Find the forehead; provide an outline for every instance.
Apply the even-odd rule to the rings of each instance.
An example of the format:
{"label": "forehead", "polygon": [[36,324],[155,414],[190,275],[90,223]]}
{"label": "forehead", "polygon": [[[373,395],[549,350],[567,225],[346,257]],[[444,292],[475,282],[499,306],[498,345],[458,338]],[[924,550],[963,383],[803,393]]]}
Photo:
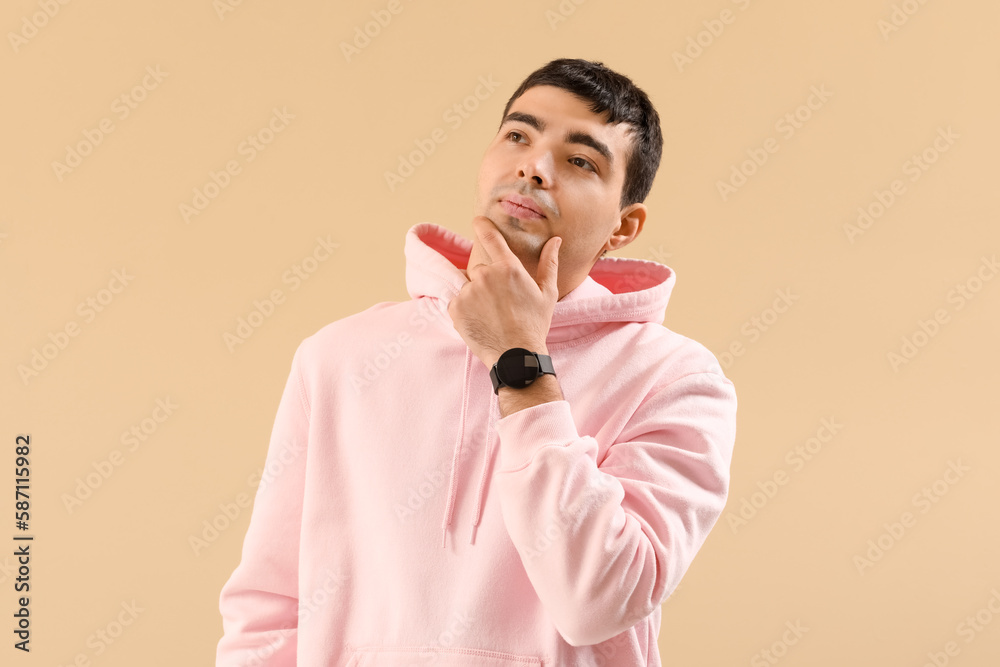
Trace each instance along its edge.
{"label": "forehead", "polygon": [[517,111],[535,116],[546,124],[545,133],[553,132],[564,135],[570,132],[579,131],[588,133],[607,144],[614,155],[616,166],[623,165],[629,142],[628,134],[630,127],[627,123],[606,124],[606,113],[598,115],[590,111],[588,102],[559,87],[547,85],[540,85],[529,88],[511,104],[508,114]]}

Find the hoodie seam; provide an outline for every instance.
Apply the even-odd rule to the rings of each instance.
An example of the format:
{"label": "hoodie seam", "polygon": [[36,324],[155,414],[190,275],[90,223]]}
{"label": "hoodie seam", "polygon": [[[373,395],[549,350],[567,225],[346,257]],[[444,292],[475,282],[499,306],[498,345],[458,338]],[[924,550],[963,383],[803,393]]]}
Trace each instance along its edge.
{"label": "hoodie seam", "polygon": [[[518,472],[530,467],[541,451],[550,448],[554,447],[566,449],[574,445],[576,441],[572,441],[559,443],[553,442],[543,443],[537,447],[523,464],[516,467],[504,468],[498,468],[495,474],[513,473]],[[578,438],[579,440],[590,436],[582,435]]]}
{"label": "hoodie seam", "polygon": [[[659,309],[652,307],[635,307],[628,310],[615,311],[617,319],[613,321],[606,321],[604,325],[622,322],[631,323],[654,323],[662,325],[662,323],[657,323],[650,320],[632,319],[622,319],[625,318],[633,318],[647,315],[651,312]],[[585,315],[581,315],[567,320],[560,320],[554,323],[560,326],[567,326],[579,324],[593,323],[594,319]]]}
{"label": "hoodie seam", "polygon": [[683,379],[696,375],[710,375],[721,380],[725,383],[731,386],[736,386],[729,378],[722,374],[712,371],[692,371],[670,381],[661,387],[655,388],[649,392],[651,394],[669,389],[672,385]]}
{"label": "hoodie seam", "polygon": [[[640,400],[636,407],[636,409],[652,397],[659,393],[667,391],[676,383],[686,378],[696,375],[709,375],[717,379],[722,380],[724,384],[735,390],[735,386],[733,382],[724,375],[713,371],[692,371],[661,384],[654,384],[650,389]],[[619,443],[616,436],[614,440],[609,445],[609,450]]]}
{"label": "hoodie seam", "polygon": [[[605,322],[594,331],[579,337],[560,340],[558,341],[546,342],[546,347],[550,350],[559,350],[565,348],[572,348],[598,338],[602,337],[601,332],[606,328],[615,324],[620,324],[617,322]],[[571,325],[575,323],[558,323],[561,325]]]}
{"label": "hoodie seam", "polygon": [[[454,275],[450,272],[445,273],[443,272],[439,272],[431,268],[424,267],[423,270],[435,277],[441,279],[450,286],[453,286],[453,279]],[[436,295],[427,295],[430,296],[438,296]],[[456,267],[454,267],[458,270],[462,271]]]}

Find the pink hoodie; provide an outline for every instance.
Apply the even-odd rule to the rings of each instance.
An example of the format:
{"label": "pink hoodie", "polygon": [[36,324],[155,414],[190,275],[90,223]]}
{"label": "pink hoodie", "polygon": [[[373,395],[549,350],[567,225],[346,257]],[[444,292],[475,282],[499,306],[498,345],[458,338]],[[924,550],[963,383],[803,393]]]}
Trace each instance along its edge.
{"label": "pink hoodie", "polygon": [[522,409],[502,419],[486,366],[470,352],[447,315],[447,304],[462,285],[472,242],[440,226],[421,222],[407,232],[405,248],[408,301],[381,303],[325,326],[298,345],[278,410],[240,561],[219,595],[224,631],[217,648],[217,666],[524,666],[661,665],[657,643],[662,604],[677,586],[721,514],[727,499],[737,406],[734,388],[707,347],[661,325],[676,275],[669,267],[652,261],[612,257],[600,258],[584,282],[555,305],[547,345],[565,399]]}

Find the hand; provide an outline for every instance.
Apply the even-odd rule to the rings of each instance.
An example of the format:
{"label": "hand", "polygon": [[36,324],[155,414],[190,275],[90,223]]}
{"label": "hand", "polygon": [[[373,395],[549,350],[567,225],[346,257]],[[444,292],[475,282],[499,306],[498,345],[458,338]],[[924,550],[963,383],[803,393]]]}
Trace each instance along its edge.
{"label": "hand", "polygon": [[456,329],[476,356],[490,369],[504,351],[514,347],[522,347],[534,352],[547,354],[546,341],[555,304],[558,300],[558,251],[561,244],[561,237],[550,237],[541,250],[536,278],[532,278],[519,259],[511,250],[497,227],[489,218],[478,216],[473,219],[473,230],[490,261],[467,268],[469,280],[449,303],[448,312]]}

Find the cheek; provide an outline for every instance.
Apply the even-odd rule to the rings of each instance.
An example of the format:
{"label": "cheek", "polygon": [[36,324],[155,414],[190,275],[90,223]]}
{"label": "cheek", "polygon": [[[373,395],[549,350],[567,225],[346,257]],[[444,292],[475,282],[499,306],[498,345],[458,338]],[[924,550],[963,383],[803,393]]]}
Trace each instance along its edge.
{"label": "cheek", "polygon": [[575,270],[585,265],[588,265],[594,253],[591,241],[588,241],[584,245],[584,239],[579,238],[575,238],[567,245],[564,241],[564,245],[560,250],[560,266],[567,270]]}
{"label": "cheek", "polygon": [[585,237],[581,237],[577,242],[575,252],[577,259],[580,263],[590,263],[600,256],[606,238],[594,232],[590,232]]}
{"label": "cheek", "polygon": [[475,188],[475,199],[477,208],[486,207],[492,187],[492,183],[490,179],[489,172],[485,169],[481,169],[478,175]]}
{"label": "cheek", "polygon": [[584,225],[587,230],[600,229],[607,227],[609,220],[617,220],[618,210],[616,201],[611,201],[603,190],[594,189],[584,191],[573,197],[569,215],[578,220],[580,225]]}
{"label": "cheek", "polygon": [[496,165],[488,159],[484,159],[479,170],[477,180],[477,191],[481,197],[488,197],[491,193],[498,183],[498,170]]}

